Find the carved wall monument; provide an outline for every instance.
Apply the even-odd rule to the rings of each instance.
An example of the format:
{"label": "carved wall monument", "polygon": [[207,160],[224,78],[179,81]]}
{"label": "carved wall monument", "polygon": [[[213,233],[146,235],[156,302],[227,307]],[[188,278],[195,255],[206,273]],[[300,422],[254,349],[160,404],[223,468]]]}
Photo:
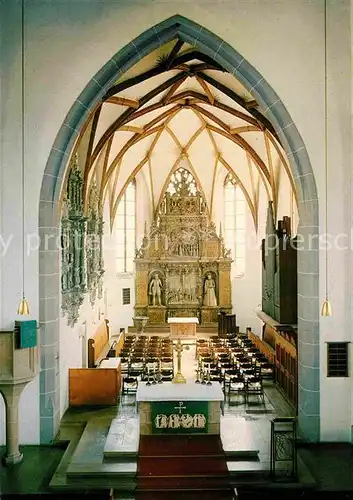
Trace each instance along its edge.
{"label": "carved wall monument", "polygon": [[93,307],[98,294],[98,299],[102,299],[104,266],[103,261],[103,217],[99,207],[99,202],[97,186],[96,186],[95,182],[91,185],[89,199],[87,225],[86,246],[85,244],[86,252],[87,282],[87,287],[89,294],[91,304]]}
{"label": "carved wall monument", "polygon": [[198,317],[200,324],[216,325],[219,310],[231,313],[231,287],[230,272],[232,260],[224,246],[223,238],[217,235],[214,225],[211,221],[206,204],[191,173],[187,169],[179,168],[173,175],[148,235],[146,229],[141,248],[136,251],[136,293],[135,316],[149,316],[149,324],[165,325],[169,317]]}
{"label": "carved wall monument", "polygon": [[73,326],[79,318],[79,309],[83,302],[85,294],[89,291],[92,307],[97,297],[102,298],[103,283],[102,278],[104,273],[103,266],[103,251],[102,247],[103,227],[103,219],[99,208],[97,190],[94,183],[91,188],[88,209],[88,216],[84,217],[82,190],[83,182],[76,156],[68,178],[66,194],[63,205],[61,223],[61,276],[62,310],[67,316],[69,326]]}

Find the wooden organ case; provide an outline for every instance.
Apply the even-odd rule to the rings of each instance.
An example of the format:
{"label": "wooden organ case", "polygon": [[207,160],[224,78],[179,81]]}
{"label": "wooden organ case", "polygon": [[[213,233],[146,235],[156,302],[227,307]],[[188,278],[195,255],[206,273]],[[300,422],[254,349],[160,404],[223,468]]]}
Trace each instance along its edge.
{"label": "wooden organ case", "polygon": [[268,209],[266,232],[266,237],[262,242],[262,312],[257,315],[264,321],[262,343],[272,349],[275,369],[275,382],[295,408],[297,406],[298,376],[297,361],[297,250],[296,239],[291,237],[291,226],[289,216],[278,221],[278,228],[275,228],[272,205],[270,201]]}
{"label": "wooden organ case", "polygon": [[266,238],[262,240],[262,310],[272,318],[282,324],[297,324],[297,258],[296,239],[291,237],[290,217],[284,217],[283,220],[278,221],[278,229],[276,230],[273,217],[272,202],[270,202],[268,210],[266,230]]}

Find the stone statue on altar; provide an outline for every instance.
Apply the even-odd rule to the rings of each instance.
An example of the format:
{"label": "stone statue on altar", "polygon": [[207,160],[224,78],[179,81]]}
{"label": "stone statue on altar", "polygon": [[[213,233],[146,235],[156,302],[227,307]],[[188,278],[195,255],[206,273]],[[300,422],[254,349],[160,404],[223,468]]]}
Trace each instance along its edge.
{"label": "stone statue on altar", "polygon": [[213,307],[217,307],[217,302],[215,290],[215,282],[213,278],[211,273],[208,273],[207,277],[204,284],[204,298],[203,302],[205,306]]}
{"label": "stone statue on altar", "polygon": [[149,295],[152,296],[152,305],[154,306],[159,305],[160,307],[161,303],[162,288],[163,288],[162,282],[159,277],[158,273],[155,273],[152,278],[150,282],[149,289]]}

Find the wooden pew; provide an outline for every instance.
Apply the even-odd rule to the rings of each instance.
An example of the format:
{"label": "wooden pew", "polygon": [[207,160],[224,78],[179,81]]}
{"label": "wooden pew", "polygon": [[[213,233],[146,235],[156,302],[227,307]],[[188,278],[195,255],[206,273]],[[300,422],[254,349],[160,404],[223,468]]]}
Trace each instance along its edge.
{"label": "wooden pew", "polygon": [[97,405],[113,405],[117,403],[121,389],[121,371],[120,358],[116,357],[106,358],[114,348],[117,357],[124,342],[124,335],[123,331],[118,337],[110,337],[109,332],[109,321],[105,320],[99,326],[92,336],[88,341],[88,368],[73,368],[69,369],[69,405],[74,406]]}
{"label": "wooden pew", "polygon": [[119,337],[110,337],[109,328],[109,320],[105,319],[99,326],[92,336],[88,340],[88,368],[93,368],[99,365],[101,361],[107,357],[109,352],[112,348],[116,348],[116,346],[120,341]]}

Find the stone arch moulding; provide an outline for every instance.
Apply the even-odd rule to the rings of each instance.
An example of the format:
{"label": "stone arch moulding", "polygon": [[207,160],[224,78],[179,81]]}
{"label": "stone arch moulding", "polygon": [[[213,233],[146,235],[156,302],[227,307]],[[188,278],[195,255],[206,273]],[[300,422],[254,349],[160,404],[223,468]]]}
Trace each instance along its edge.
{"label": "stone arch moulding", "polygon": [[[263,77],[233,48],[213,33],[185,17],[175,15],[149,29],[116,53],[91,80],[71,107],[58,133],[47,162],[42,182],[39,209],[39,233],[42,242],[49,231],[57,237],[59,233],[58,203],[65,171],[72,148],[81,128],[92,110],[115,80],[143,57],[165,43],[178,37],[214,59],[227,71],[241,81],[258,102],[262,112],[275,128],[288,157],[298,193],[300,224],[298,229],[303,241],[308,241],[309,234],[318,234],[318,201],[315,180],[307,152],[301,137],[283,103]],[[316,442],[320,440],[319,351],[319,310],[318,287],[319,259],[318,250],[309,249],[305,243],[298,253],[298,306],[299,358],[298,362],[299,390],[299,401],[298,414],[300,435],[306,441]],[[60,288],[59,249],[46,248],[39,251],[39,285],[42,362],[40,376],[40,434],[42,443],[51,442],[57,432],[60,420],[59,353],[59,292]],[[53,297],[57,294],[57,309],[54,313],[52,307],[46,307],[46,297]],[[55,237],[47,241],[55,241]]]}

